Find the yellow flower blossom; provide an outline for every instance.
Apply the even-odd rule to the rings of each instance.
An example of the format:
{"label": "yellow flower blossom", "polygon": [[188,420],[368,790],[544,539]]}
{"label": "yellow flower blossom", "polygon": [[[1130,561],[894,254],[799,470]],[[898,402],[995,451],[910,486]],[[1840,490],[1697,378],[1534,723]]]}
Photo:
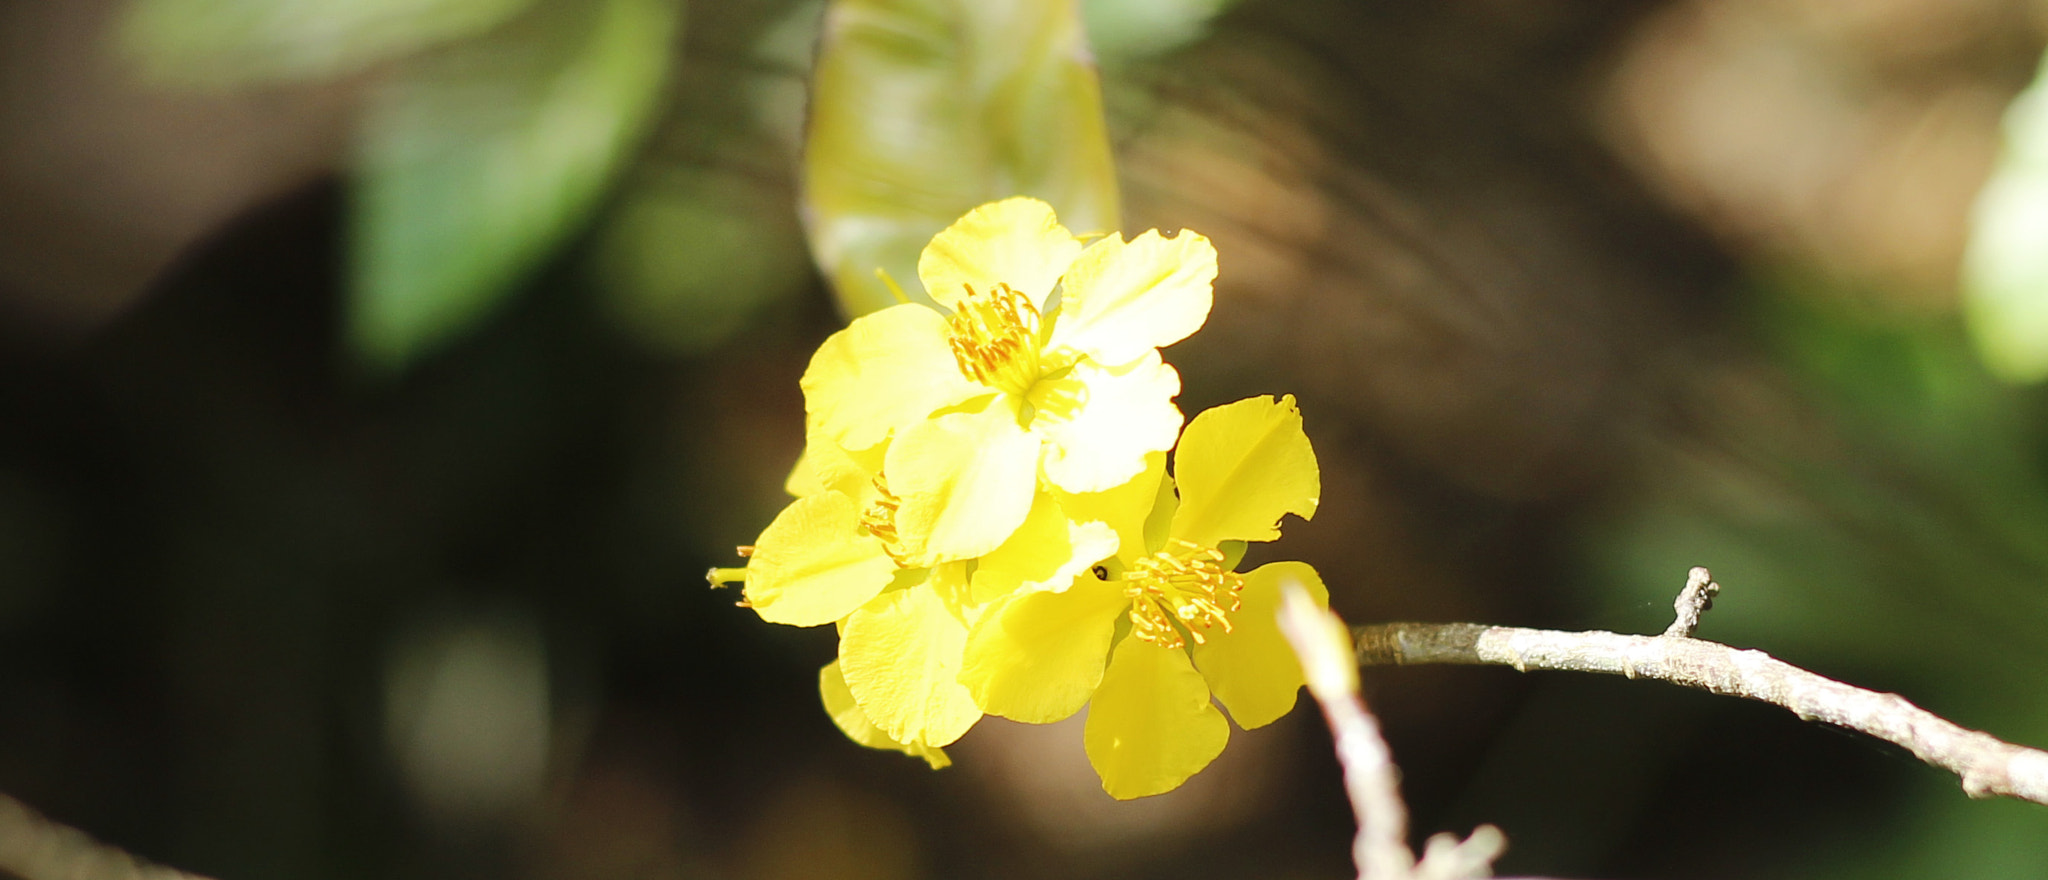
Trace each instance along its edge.
{"label": "yellow flower blossom", "polygon": [[998,599],[982,614],[967,637],[959,676],[983,711],[1025,721],[1050,722],[1090,707],[1083,742],[1109,794],[1127,799],[1170,791],[1214,759],[1228,739],[1228,724],[1212,703],[1212,695],[1245,730],[1269,724],[1293,708],[1303,675],[1275,622],[1282,580],[1299,580],[1323,606],[1328,596],[1313,568],[1298,562],[1273,563],[1243,574],[1231,570],[1244,541],[1272,541],[1284,514],[1312,517],[1320,495],[1319,471],[1292,398],[1257,397],[1205,411],[1192,420],[1181,437],[1170,477],[1156,456],[1142,475],[1120,488],[1062,499],[1067,517],[1102,521],[1123,537],[1117,555],[1060,588],[1019,589]]}
{"label": "yellow flower blossom", "polygon": [[879,465],[895,497],[900,562],[916,567],[981,556],[1001,546],[1029,515],[1042,480],[1066,492],[1099,492],[1123,484],[1142,472],[1147,454],[1170,449],[1182,418],[1171,399],[1179,393],[1179,376],[1157,352],[1200,328],[1211,306],[1216,254],[1205,237],[1187,231],[1170,238],[1152,230],[1128,242],[1113,234],[1086,246],[1059,224],[1049,205],[1017,197],[977,208],[934,238],[920,259],[918,275],[938,308],[906,303],[858,319],[822,344],[802,378],[810,432],[858,456],[887,444]]}

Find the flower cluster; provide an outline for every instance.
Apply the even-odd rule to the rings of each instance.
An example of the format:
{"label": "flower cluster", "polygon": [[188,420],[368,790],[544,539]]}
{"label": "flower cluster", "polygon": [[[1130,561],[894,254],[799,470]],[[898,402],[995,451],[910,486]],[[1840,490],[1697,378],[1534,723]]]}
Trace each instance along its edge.
{"label": "flower cluster", "polygon": [[823,703],[840,728],[860,743],[947,764],[943,750],[987,713],[1042,724],[1087,710],[1085,749],[1110,795],[1132,798],[1170,791],[1221,753],[1230,729],[1217,703],[1244,729],[1271,723],[1291,709],[1304,679],[1275,622],[1281,582],[1298,581],[1323,605],[1327,596],[1314,570],[1294,561],[1235,571],[1247,542],[1274,540],[1283,515],[1313,516],[1320,494],[1320,474],[1292,398],[1251,398],[1200,413],[1182,428],[1178,376],[1158,352],[1199,329],[1210,310],[1217,255],[1199,234],[1106,236],[1084,246],[1041,201],[1015,198],[979,207],[934,238],[919,260],[919,278],[936,306],[908,302],[855,320],[820,346],[802,380],[807,412],[807,448],[787,483],[794,500],[747,549],[746,567],[712,571],[713,584],[742,583],[746,603],[770,623],[838,626],[839,658],[820,672]]}

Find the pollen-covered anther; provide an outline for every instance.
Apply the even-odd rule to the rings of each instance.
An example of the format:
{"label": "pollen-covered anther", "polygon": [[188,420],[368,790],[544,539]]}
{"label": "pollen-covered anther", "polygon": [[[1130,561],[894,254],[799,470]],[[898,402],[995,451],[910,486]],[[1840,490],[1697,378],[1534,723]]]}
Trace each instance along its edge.
{"label": "pollen-covered anther", "polygon": [[1186,644],[1182,634],[1200,644],[1205,643],[1205,631],[1217,627],[1227,634],[1233,630],[1227,615],[1241,608],[1242,575],[1225,569],[1223,552],[1175,538],[1167,548],[1135,561],[1123,574],[1125,596],[1133,600],[1130,614],[1134,636],[1166,648],[1179,648]]}
{"label": "pollen-covered anther", "polygon": [[883,476],[877,475],[872,482],[876,492],[876,498],[859,516],[858,523],[860,530],[880,541],[885,552],[901,566],[905,552],[895,522],[896,515],[901,503],[900,498],[889,491]]}
{"label": "pollen-covered anther", "polygon": [[954,313],[948,318],[949,344],[962,375],[983,385],[1022,395],[1040,379],[1041,313],[1027,296],[1000,282],[983,293],[963,284],[967,295],[956,304]]}

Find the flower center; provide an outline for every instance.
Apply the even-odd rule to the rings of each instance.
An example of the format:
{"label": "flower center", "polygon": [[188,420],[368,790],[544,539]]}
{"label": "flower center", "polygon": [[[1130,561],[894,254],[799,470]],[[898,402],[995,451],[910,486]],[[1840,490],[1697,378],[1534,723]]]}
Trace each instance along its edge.
{"label": "flower center", "polygon": [[1137,560],[1122,575],[1125,595],[1134,601],[1130,613],[1134,636],[1167,648],[1181,648],[1185,643],[1182,630],[1198,644],[1204,643],[1204,631],[1219,626],[1226,635],[1233,630],[1227,616],[1240,608],[1243,575],[1224,569],[1222,551],[1175,538],[1168,548]]}
{"label": "flower center", "polygon": [[877,493],[876,499],[858,516],[859,530],[881,541],[884,551],[902,568],[904,551],[896,525],[895,519],[902,500],[888,489],[883,477],[878,474],[872,482]]}
{"label": "flower center", "polygon": [[987,291],[978,293],[969,285],[964,285],[967,294],[948,319],[950,345],[962,375],[981,384],[1017,395],[1026,394],[1041,377],[1040,346],[1041,313],[1027,296],[1000,282]]}

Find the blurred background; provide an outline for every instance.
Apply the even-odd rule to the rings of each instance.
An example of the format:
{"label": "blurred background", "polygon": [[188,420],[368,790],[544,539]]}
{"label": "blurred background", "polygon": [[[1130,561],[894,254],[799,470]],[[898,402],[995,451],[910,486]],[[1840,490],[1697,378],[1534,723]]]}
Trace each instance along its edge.
{"label": "blurred background", "polygon": [[[1078,726],[981,722],[942,771],[847,742],[817,704],[834,634],[766,625],[700,580],[770,520],[802,438],[801,372],[811,349],[856,309],[869,268],[899,260],[959,209],[918,180],[1065,193],[1069,224],[1198,229],[1223,255],[1207,329],[1172,349],[1187,412],[1259,393],[1297,394],[1325,469],[1322,512],[1263,553],[1313,562],[1353,622],[1417,619],[1660,632],[1689,565],[1709,565],[1725,589],[1700,636],[1759,649],[2032,746],[2048,741],[2048,399],[2048,95],[2035,90],[2048,7],[2030,0],[1490,0],[1449,5],[1347,0],[1083,0],[1099,100],[1072,23],[996,3],[954,22],[932,1],[821,3],[651,0],[24,0],[0,4],[0,790],[136,854],[228,880],[244,878],[943,878],[1348,877],[1351,820],[1319,720],[1307,710],[1247,735],[1178,793],[1114,804],[1085,765]],[[1965,799],[1952,778],[1895,749],[1756,706],[1650,683],[1484,669],[1368,669],[1421,834],[1494,822],[1511,838],[1502,873],[1626,878],[2048,877],[2048,809]],[[934,99],[959,82],[1053,84],[994,107]],[[928,176],[863,193],[823,165]]]}

